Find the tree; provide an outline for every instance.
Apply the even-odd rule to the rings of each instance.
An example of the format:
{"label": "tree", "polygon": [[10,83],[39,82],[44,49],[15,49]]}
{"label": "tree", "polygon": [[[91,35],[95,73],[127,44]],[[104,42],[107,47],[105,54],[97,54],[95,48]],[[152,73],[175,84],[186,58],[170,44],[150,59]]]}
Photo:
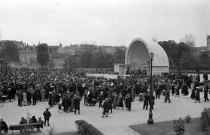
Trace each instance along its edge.
{"label": "tree", "polygon": [[105,68],[106,66],[106,62],[105,64],[106,59],[104,53],[103,53],[101,48],[99,48],[99,51],[96,56],[96,62],[95,60],[96,63],[95,64],[97,68]]}
{"label": "tree", "polygon": [[70,72],[75,71],[73,70],[79,67],[79,63],[78,63],[76,58],[74,57],[68,57],[68,58],[64,60],[64,64],[63,65],[64,69]]}
{"label": "tree", "polygon": [[50,55],[49,54],[48,45],[44,43],[43,44],[39,44],[37,47],[37,61],[42,67],[47,65],[48,64]]}
{"label": "tree", "polygon": [[16,44],[12,41],[4,41],[6,42],[2,42],[1,53],[1,57],[6,61],[10,61],[19,62],[19,50]]}
{"label": "tree", "polygon": [[[181,71],[181,67],[183,67],[182,64],[185,63],[186,65],[186,62],[183,62],[184,58],[185,57],[187,53],[191,54],[191,49],[190,47],[183,42],[181,42],[177,44],[176,42],[172,41],[169,40],[169,41],[158,42],[163,48],[166,52],[169,58],[169,62],[170,66],[174,67],[179,72]],[[191,56],[193,55],[191,55],[189,55]]]}
{"label": "tree", "polygon": [[181,69],[190,70],[195,70],[197,68],[197,64],[198,64],[195,56],[192,55],[192,53],[185,53],[185,54],[181,59],[180,66],[181,64]]}
{"label": "tree", "polygon": [[210,65],[210,61],[209,63],[210,59],[209,52],[207,51],[203,51],[205,52],[201,52],[198,58],[199,68],[199,69],[204,70],[208,70]]}
{"label": "tree", "polygon": [[113,66],[113,61],[114,63],[113,59],[113,55],[108,53],[106,53],[104,57],[105,57],[105,62],[104,60],[105,66],[105,68],[112,68]]}
{"label": "tree", "polygon": [[50,59],[48,63],[48,67],[52,69],[55,67],[55,63],[54,63],[53,59]]}
{"label": "tree", "polygon": [[90,68],[94,67],[94,57],[93,50],[95,50],[96,46],[94,45],[83,44],[82,46],[81,44],[81,52],[80,59],[81,67],[86,68]]}
{"label": "tree", "polygon": [[182,39],[180,40],[185,43],[190,47],[194,47],[195,45],[195,38],[191,33],[189,34],[185,34],[184,38]]}
{"label": "tree", "polygon": [[114,62],[117,63],[124,63],[125,59],[125,51],[118,47],[116,47],[116,49],[114,53]]}

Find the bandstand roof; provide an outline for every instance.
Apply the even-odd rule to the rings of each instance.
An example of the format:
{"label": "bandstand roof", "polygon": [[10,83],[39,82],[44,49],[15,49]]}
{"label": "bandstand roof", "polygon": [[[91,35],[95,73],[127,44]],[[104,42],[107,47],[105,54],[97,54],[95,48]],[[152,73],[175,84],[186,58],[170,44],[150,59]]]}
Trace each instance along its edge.
{"label": "bandstand roof", "polygon": [[147,42],[140,38],[135,38],[130,44],[128,49],[126,53],[125,64],[129,64],[134,65],[139,67],[144,65],[148,65],[149,57],[150,52],[153,52],[154,54],[153,62],[153,66],[165,66],[169,67],[169,64],[168,57],[165,51],[158,43],[154,42],[151,43]]}

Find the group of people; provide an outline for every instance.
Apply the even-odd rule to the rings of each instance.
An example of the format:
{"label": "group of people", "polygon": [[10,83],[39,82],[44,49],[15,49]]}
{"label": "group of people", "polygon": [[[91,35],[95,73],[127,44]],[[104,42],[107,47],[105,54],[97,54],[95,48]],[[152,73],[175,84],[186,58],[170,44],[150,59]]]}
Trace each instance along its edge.
{"label": "group of people", "polygon": [[[13,69],[11,73],[8,73],[6,78],[2,79],[5,80],[0,85],[0,95],[2,94],[7,95],[9,101],[15,100],[17,96],[19,106],[31,105],[36,105],[37,101],[43,102],[48,101],[49,107],[53,107],[56,105],[58,105],[59,112],[72,112],[80,114],[80,103],[83,97],[85,107],[86,106],[94,106],[98,103],[98,107],[103,109],[102,113],[102,117],[108,117],[109,112],[112,113],[112,110],[126,107],[128,111],[131,111],[132,103],[136,97],[139,97],[144,93],[143,109],[147,109],[150,104],[150,109],[154,109],[155,99],[159,99],[161,94],[163,94],[165,103],[167,102],[171,103],[170,94],[179,97],[182,93],[183,97],[189,94],[188,88],[191,87],[192,77],[186,75],[178,78],[175,76],[169,75],[165,76],[157,75],[154,76],[152,82],[152,92],[150,92],[150,84],[151,80],[146,77],[135,76],[127,77],[119,77],[116,79],[111,79],[100,77],[88,77],[83,74],[70,73],[64,70],[48,69]],[[192,91],[191,97],[197,101],[201,101],[199,95],[200,91],[196,88],[200,86],[196,81]],[[205,101],[209,101],[208,98],[208,88],[205,84],[204,95]],[[46,111],[48,116],[45,119],[45,124],[49,125],[49,119],[51,115],[47,109]]]}

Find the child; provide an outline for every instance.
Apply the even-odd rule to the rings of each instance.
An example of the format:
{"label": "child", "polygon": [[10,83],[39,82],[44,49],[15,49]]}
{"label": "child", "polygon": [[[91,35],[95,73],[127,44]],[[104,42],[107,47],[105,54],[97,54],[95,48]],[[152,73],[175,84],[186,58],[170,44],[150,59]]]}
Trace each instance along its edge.
{"label": "child", "polygon": [[58,112],[61,113],[62,107],[62,98],[61,98],[59,103],[58,104]]}

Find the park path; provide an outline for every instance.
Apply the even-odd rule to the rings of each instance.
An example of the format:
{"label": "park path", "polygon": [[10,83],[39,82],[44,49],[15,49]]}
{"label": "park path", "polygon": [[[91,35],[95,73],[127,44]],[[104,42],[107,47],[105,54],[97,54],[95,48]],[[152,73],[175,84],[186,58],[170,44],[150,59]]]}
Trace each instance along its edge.
{"label": "park path", "polygon": [[[101,118],[102,109],[98,107],[98,103],[96,106],[92,107],[87,106],[83,106],[83,102],[81,102],[81,113],[80,115],[72,113],[64,113],[66,112],[59,113],[57,106],[50,109],[52,116],[50,120],[51,127],[54,126],[57,133],[63,132],[67,132],[76,131],[75,121],[83,119],[94,126],[98,129],[105,135],[140,135],[128,127],[131,125],[147,123],[148,115],[150,110],[142,110],[143,102],[139,102],[137,98],[132,104],[132,109],[130,112],[125,109],[113,110],[113,114],[110,114],[108,118]],[[203,93],[201,93],[201,103],[194,103],[194,100],[191,99],[190,96],[183,96],[177,97],[171,96],[172,103],[164,103],[162,95],[160,99],[155,100],[155,104],[154,108],[153,115],[154,122],[158,122],[172,120],[180,118],[178,117],[183,117],[187,115],[187,114],[192,116],[192,118],[200,117],[201,112],[204,107],[210,107],[210,102],[204,102],[203,97]],[[35,115],[37,117],[35,118],[42,117],[43,120],[43,112],[47,106],[48,107],[47,102],[40,102],[36,104],[38,105],[32,106],[17,107],[17,100],[11,102],[6,102],[3,107],[0,108],[0,116],[6,121],[8,125],[13,125],[19,123],[21,117],[26,117],[26,111],[30,112],[31,115]],[[42,133],[35,133],[38,134],[46,134],[49,127],[45,127],[42,129]],[[15,131],[16,134],[20,131]]]}

